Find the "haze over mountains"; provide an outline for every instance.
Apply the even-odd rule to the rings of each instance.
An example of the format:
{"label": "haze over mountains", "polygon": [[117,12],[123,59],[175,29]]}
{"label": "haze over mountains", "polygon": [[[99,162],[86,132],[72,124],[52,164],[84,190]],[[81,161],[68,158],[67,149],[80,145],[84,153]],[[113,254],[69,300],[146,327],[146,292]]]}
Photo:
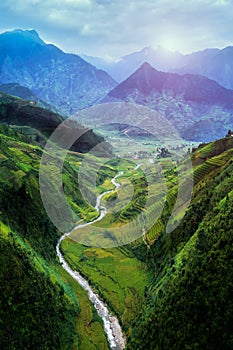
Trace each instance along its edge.
{"label": "haze over mountains", "polygon": [[183,55],[177,52],[170,52],[162,48],[155,50],[150,47],[145,47],[140,51],[132,53],[122,57],[119,61],[113,62],[106,61],[102,59],[83,55],[82,57],[96,66],[100,67],[109,73],[116,81],[121,82],[127,78],[135,71],[145,62],[149,63],[154,67],[159,70],[166,71],[171,70],[175,67],[184,65],[181,62]]}
{"label": "haze over mountains", "polygon": [[233,121],[233,91],[224,88],[214,81],[204,77],[190,74],[180,75],[173,73],[165,73],[156,70],[147,63],[144,63],[138,70],[112,90],[103,100],[103,102],[117,102],[122,101],[140,104],[146,106],[159,112],[163,116],[170,120],[184,138],[189,140],[200,141],[208,141],[223,136],[232,127]]}
{"label": "haze over mountains", "polygon": [[[228,129],[232,129],[233,117],[233,92],[229,88],[233,88],[233,47],[229,47],[222,50],[216,49],[208,49],[188,55],[184,55],[178,52],[170,52],[162,48],[155,50],[147,47],[138,52],[125,56],[118,63],[110,63],[98,58],[83,56],[93,64],[87,63],[84,59],[77,55],[65,53],[55,46],[42,41],[37,32],[33,30],[16,30],[0,34],[0,81],[3,91],[21,97],[25,93],[30,100],[30,90],[33,101],[44,101],[45,108],[53,106],[58,113],[65,115],[73,114],[78,111],[102,102],[127,101],[144,105],[159,112],[164,117],[171,121],[185,139],[197,141],[209,141],[224,136]],[[105,69],[108,73],[95,67],[92,64]],[[118,81],[124,80],[118,85],[114,78]],[[108,74],[112,74],[113,78]]]}
{"label": "haze over mountains", "polygon": [[156,49],[150,47],[146,47],[141,50],[122,57],[118,62],[111,62],[98,58],[87,56],[82,56],[88,61],[100,68],[106,70],[116,81],[120,82],[124,80],[136,70],[145,62],[150,63],[155,69],[167,72],[175,72],[183,74],[188,73],[203,75],[218,82],[225,87],[232,89],[233,87],[233,47],[227,47],[221,50],[215,48],[211,49],[207,49],[190,54],[184,55],[178,52],[172,52],[160,47]]}
{"label": "haze over mountains", "polygon": [[56,107],[60,113],[69,114],[86,107],[90,106],[101,98],[117,84],[106,72],[99,70],[85,61],[77,55],[65,53],[55,46],[44,42],[40,38],[37,32],[33,30],[15,30],[11,32],[6,32],[0,35],[0,83],[18,83],[32,90],[38,97],[47,103]]}

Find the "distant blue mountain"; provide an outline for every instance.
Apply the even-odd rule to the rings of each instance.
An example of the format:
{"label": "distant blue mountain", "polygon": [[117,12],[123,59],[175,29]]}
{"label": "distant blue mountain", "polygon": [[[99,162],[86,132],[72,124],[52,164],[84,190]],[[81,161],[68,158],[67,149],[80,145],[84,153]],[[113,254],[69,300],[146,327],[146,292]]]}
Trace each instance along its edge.
{"label": "distant blue mountain", "polygon": [[87,61],[95,65],[99,68],[106,70],[116,81],[121,82],[127,78],[135,71],[145,62],[147,62],[153,67],[158,70],[166,72],[182,72],[183,68],[185,70],[183,72],[192,73],[201,73],[201,68],[205,62],[209,62],[220,50],[216,49],[208,49],[201,51],[196,52],[189,55],[184,55],[178,52],[174,52],[167,50],[162,47],[158,47],[156,50],[150,47],[146,47],[141,50],[122,57],[119,61],[111,63],[102,59],[97,57],[83,56]]}
{"label": "distant blue mountain", "polygon": [[233,89],[233,47],[229,46],[221,50],[214,48],[195,52],[191,54],[184,55],[178,52],[171,52],[161,47],[154,49],[147,47],[141,50],[122,57],[119,61],[110,63],[100,58],[85,56],[85,59],[98,67],[107,71],[116,81],[121,82],[127,78],[145,62],[148,62],[153,67],[158,70],[161,70],[165,72],[174,72],[182,74],[188,73],[202,75],[207,77],[216,81],[221,85],[229,89]]}
{"label": "distant blue mountain", "polygon": [[39,36],[35,30],[19,30],[10,31],[0,35],[0,81],[2,84],[11,83],[17,83],[30,89],[40,99],[51,105],[55,106],[60,113],[69,114],[90,106],[108,93],[117,83],[105,72],[96,68],[77,55],[65,53],[54,45],[46,44]]}
{"label": "distant blue mountain", "polygon": [[223,86],[230,89],[233,89],[233,47],[229,46],[221,50],[216,50],[213,55],[204,57],[202,58],[204,59],[196,63],[194,53],[192,56],[192,60],[187,60],[187,65],[183,67],[178,71],[185,73],[189,72],[203,75],[207,77],[216,81]]}

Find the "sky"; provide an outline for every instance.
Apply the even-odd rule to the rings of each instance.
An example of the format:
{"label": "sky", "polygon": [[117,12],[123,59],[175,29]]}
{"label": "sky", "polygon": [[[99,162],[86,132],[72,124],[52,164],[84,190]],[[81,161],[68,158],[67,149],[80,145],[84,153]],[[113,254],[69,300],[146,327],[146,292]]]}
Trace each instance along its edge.
{"label": "sky", "polygon": [[35,29],[44,41],[55,44],[67,52],[103,57],[107,59],[118,58],[131,52],[139,50],[146,46],[156,47],[161,46],[169,50],[187,53],[207,48],[214,47],[222,48],[233,44],[233,0],[221,0],[46,0],[2,0],[0,4],[0,32],[15,29]]}

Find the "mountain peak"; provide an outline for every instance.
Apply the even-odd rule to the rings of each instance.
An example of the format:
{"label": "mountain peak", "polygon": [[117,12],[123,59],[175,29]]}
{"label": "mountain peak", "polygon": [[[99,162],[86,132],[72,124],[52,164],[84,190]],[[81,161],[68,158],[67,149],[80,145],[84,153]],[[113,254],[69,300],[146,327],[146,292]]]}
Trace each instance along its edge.
{"label": "mountain peak", "polygon": [[1,34],[0,35],[0,39],[5,40],[3,39],[7,40],[9,39],[17,41],[17,44],[19,40],[24,42],[26,43],[30,42],[35,43],[42,45],[45,45],[44,41],[42,40],[36,30],[32,29],[26,30],[20,29],[16,29],[14,30],[5,32]]}
{"label": "mountain peak", "polygon": [[33,29],[27,30],[17,29],[15,30],[0,34],[0,81],[2,84],[11,83],[17,83],[30,89],[42,100],[50,105],[54,105],[60,112],[66,115],[72,114],[81,109],[89,106],[104,96],[117,84],[106,72],[97,69],[75,54],[67,54],[54,45],[48,44],[41,40],[37,32]]}
{"label": "mountain peak", "polygon": [[134,73],[121,83],[109,93],[110,96],[117,95],[121,96],[121,97],[126,94],[127,95],[129,91],[136,89],[141,92],[145,94],[149,94],[153,89],[160,89],[162,84],[163,84],[164,75],[165,73],[160,72],[151,66],[148,62],[144,62]]}
{"label": "mountain peak", "polygon": [[156,70],[146,61],[140,66],[139,70],[146,70],[151,69]]}
{"label": "mountain peak", "polygon": [[33,37],[37,39],[40,39],[41,40],[39,35],[37,31],[34,29],[29,29],[31,30],[26,30],[27,33]]}
{"label": "mountain peak", "polygon": [[154,54],[154,52],[153,48],[152,48],[148,46],[149,47],[145,47],[141,50],[141,54],[142,53],[146,56],[151,56],[149,55]]}
{"label": "mountain peak", "polygon": [[154,76],[159,74],[160,72],[153,67],[152,66],[151,64],[146,61],[131,75],[135,75],[140,79],[144,79],[151,76],[152,75]]}
{"label": "mountain peak", "polygon": [[[151,77],[157,77],[161,72],[155,69],[151,64],[146,61],[131,75],[131,77],[133,76],[137,77],[137,79],[142,79],[151,80]],[[129,80],[130,78],[130,77],[128,78]]]}
{"label": "mountain peak", "polygon": [[148,62],[144,62],[140,68],[136,70],[133,74],[121,83],[111,91],[109,92],[108,96],[124,100],[136,98],[136,102],[143,100],[145,96],[152,96],[155,92],[158,94],[172,94],[174,98],[178,97],[178,98],[182,97],[183,101],[192,101],[200,104],[224,106],[228,108],[233,108],[232,102],[233,98],[233,90],[228,90],[221,86],[216,82],[200,75],[193,75],[189,74],[183,75],[179,75],[175,73],[168,73],[156,70]]}

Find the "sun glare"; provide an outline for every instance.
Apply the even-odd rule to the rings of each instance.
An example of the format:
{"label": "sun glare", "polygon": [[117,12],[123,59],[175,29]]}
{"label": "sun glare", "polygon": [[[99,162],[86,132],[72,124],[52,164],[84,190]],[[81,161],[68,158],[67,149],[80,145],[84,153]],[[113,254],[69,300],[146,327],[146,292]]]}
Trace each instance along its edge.
{"label": "sun glare", "polygon": [[160,43],[163,48],[170,51],[177,51],[182,50],[182,44],[180,40],[177,37],[173,36],[164,36],[161,41],[161,43]]}
{"label": "sun glare", "polygon": [[175,39],[173,38],[168,38],[164,39],[162,43],[161,43],[164,48],[170,51],[173,51],[178,50],[177,45],[177,43]]}

